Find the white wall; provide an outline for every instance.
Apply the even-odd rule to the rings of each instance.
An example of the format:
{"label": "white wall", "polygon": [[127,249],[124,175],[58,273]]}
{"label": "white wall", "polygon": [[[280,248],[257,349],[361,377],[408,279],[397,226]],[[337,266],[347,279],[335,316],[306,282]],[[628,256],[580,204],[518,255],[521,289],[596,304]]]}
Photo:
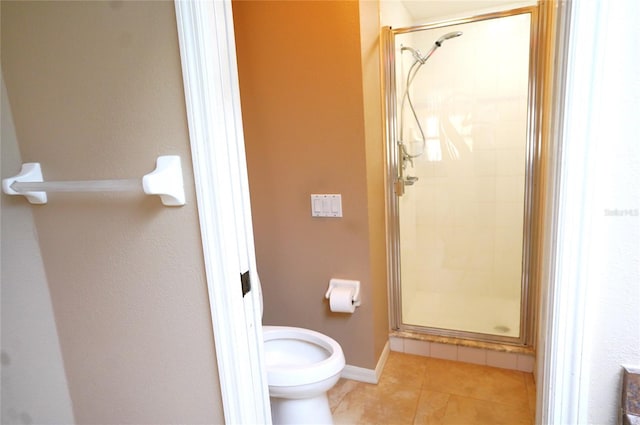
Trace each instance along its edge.
{"label": "white wall", "polygon": [[[586,91],[592,90],[591,115],[582,122],[589,123],[591,149],[585,161],[590,167],[586,181],[594,184],[583,187],[591,203],[586,204],[592,232],[587,251],[588,258],[584,281],[588,289],[586,306],[585,345],[581,399],[585,402],[586,422],[596,424],[613,424],[617,422],[621,391],[621,365],[640,366],[640,123],[639,119],[640,107],[640,39],[636,32],[640,25],[640,4],[634,0],[608,2],[594,2],[601,8],[589,7],[601,20],[596,27],[594,40],[584,40],[576,47],[581,50],[594,51],[593,69],[596,80],[582,88]],[[585,140],[570,140],[569,143],[585,143]],[[582,101],[584,94],[577,94],[577,100]]]}
{"label": "white wall", "polygon": [[383,0],[384,3],[393,3],[400,2],[412,17],[413,21],[412,25],[422,24],[439,20],[461,18],[499,11],[513,9],[521,7],[536,5],[536,0],[515,1],[511,0],[402,0]]}
{"label": "white wall", "polygon": [[[60,349],[48,286],[31,211],[32,207],[21,197],[10,197],[2,195],[0,199],[1,205],[1,325],[1,409],[0,422],[4,424],[36,423],[41,424],[68,424],[74,422],[70,397]],[[1,162],[2,178],[14,175],[20,170],[21,160],[10,107],[3,78],[2,83],[1,127]]]}
{"label": "white wall", "polygon": [[[551,158],[557,163],[551,168],[556,193],[552,201],[555,223],[548,223],[549,251],[544,267],[548,276],[542,284],[541,323],[538,346],[545,356],[538,368],[539,379],[537,421],[543,423],[618,424],[620,411],[622,366],[640,366],[640,124],[637,117],[640,106],[640,61],[634,53],[640,51],[640,43],[635,30],[640,24],[640,5],[636,0],[599,1],[573,2],[570,9],[560,3],[560,54],[554,62],[567,64],[566,82],[554,98],[561,113],[554,114],[555,136],[550,140],[560,146],[551,150]],[[565,38],[568,23],[568,44]]]}
{"label": "white wall", "polygon": [[409,13],[404,5],[404,2],[397,0],[381,0],[379,4],[380,22],[381,26],[390,26],[394,28],[398,28],[411,26],[413,23],[413,18]]}

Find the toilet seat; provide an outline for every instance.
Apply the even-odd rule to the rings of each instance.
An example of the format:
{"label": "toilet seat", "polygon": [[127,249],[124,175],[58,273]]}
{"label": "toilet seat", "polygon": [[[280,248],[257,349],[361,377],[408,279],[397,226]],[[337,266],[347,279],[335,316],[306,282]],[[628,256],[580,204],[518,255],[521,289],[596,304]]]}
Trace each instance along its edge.
{"label": "toilet seat", "polygon": [[265,344],[265,358],[267,373],[267,379],[270,387],[282,386],[283,387],[302,386],[321,382],[340,374],[345,366],[345,359],[340,345],[330,337],[315,331],[303,328],[280,326],[263,326],[263,337]]}

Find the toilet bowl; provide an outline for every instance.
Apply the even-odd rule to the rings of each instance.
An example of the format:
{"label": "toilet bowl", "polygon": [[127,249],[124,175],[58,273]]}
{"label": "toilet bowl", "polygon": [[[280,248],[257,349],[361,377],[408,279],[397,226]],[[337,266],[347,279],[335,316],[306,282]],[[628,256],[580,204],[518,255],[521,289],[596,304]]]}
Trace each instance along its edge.
{"label": "toilet bowl", "polygon": [[326,392],[336,384],[345,365],[343,352],[339,344],[331,338],[318,332],[302,328],[278,326],[263,326],[264,348],[273,424],[333,424]]}

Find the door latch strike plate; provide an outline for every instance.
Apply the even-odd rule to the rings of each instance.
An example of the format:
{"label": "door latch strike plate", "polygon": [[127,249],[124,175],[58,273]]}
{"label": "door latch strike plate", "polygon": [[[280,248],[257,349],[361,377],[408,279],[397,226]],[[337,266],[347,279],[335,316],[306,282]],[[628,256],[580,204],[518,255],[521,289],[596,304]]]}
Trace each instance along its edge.
{"label": "door latch strike plate", "polygon": [[400,196],[404,195],[405,189],[404,181],[401,179],[399,179],[395,181],[394,186],[396,196]]}
{"label": "door latch strike plate", "polygon": [[240,274],[241,280],[241,285],[242,289],[243,297],[251,290],[251,285],[249,271]]}

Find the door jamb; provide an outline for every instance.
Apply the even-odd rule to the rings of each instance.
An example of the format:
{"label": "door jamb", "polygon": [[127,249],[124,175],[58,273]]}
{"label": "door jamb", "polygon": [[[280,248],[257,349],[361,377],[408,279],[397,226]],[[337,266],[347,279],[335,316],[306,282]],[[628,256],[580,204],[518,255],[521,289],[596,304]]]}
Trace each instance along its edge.
{"label": "door jamb", "polygon": [[[242,126],[233,21],[230,0],[203,1],[193,0],[176,0],[175,4],[189,131],[205,267],[225,423],[271,423],[271,418],[263,348],[259,283],[256,269],[247,172]],[[254,289],[243,296],[241,288],[240,274],[249,270]]]}

